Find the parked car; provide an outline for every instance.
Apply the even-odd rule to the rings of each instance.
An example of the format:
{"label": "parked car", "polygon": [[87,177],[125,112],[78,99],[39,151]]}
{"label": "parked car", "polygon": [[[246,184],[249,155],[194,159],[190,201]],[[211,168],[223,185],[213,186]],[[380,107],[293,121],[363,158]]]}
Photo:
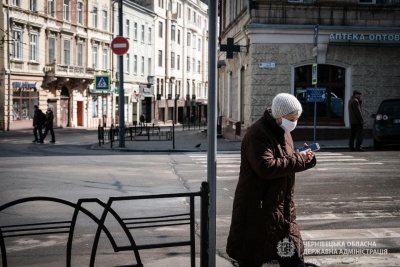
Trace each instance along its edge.
{"label": "parked car", "polygon": [[372,114],[371,118],[374,118],[373,129],[373,135],[374,149],[379,149],[382,145],[395,144],[400,144],[400,99],[389,99],[382,101],[376,114]]}

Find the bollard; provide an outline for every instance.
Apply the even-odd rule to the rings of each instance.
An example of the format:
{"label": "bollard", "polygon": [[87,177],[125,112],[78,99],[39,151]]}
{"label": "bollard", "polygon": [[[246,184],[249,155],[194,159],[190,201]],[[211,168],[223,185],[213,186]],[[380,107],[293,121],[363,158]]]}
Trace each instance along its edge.
{"label": "bollard", "polygon": [[98,129],[98,138],[99,146],[101,146],[101,128],[99,124]]}
{"label": "bollard", "polygon": [[114,128],[112,123],[110,129],[109,133],[110,137],[109,139],[110,141],[110,146],[111,150],[113,148],[114,134]]}

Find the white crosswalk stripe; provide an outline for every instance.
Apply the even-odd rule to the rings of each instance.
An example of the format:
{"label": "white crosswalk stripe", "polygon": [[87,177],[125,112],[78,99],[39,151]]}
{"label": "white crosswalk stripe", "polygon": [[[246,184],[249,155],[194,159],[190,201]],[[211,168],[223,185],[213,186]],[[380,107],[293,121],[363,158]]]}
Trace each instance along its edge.
{"label": "white crosswalk stripe", "polygon": [[[317,162],[317,166],[310,170],[319,171],[355,171],[359,170],[362,166],[375,165],[382,165],[382,162],[372,162],[362,156],[344,155],[343,153],[333,152],[316,152]],[[217,179],[226,180],[236,180],[239,173],[240,165],[240,153],[228,153],[224,154],[217,154]],[[207,167],[207,154],[203,153],[188,153],[188,156],[199,166],[206,169]],[[231,175],[234,173],[238,174],[235,176]],[[229,174],[226,177],[225,174]]]}

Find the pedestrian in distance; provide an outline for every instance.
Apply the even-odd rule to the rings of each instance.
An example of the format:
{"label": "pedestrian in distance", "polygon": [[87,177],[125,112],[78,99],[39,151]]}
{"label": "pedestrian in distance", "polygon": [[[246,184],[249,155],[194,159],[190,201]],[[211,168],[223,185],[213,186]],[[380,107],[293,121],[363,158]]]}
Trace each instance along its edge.
{"label": "pedestrian in distance", "polygon": [[363,114],[361,106],[362,102],[361,97],[361,92],[357,90],[353,90],[353,94],[348,103],[349,117],[350,124],[351,130],[350,129],[349,147],[350,151],[364,151],[362,147],[364,133],[363,132],[363,127],[365,123]]}
{"label": "pedestrian in distance", "polygon": [[54,115],[52,110],[49,106],[46,113],[46,120],[44,126],[45,126],[45,130],[42,137],[41,142],[42,143],[43,143],[49,131],[50,131],[51,136],[51,140],[50,143],[55,143],[55,136],[53,127]]}
{"label": "pedestrian in distance", "polygon": [[140,117],[140,122],[142,126],[145,126],[145,116],[143,113]]}
{"label": "pedestrian in distance", "polygon": [[308,266],[303,262],[304,246],[296,219],[296,213],[294,199],[295,173],[307,170],[315,166],[316,162],[315,154],[309,149],[302,152],[296,152],[290,132],[295,129],[298,120],[302,112],[302,107],[297,98],[290,94],[280,93],[273,98],[271,109],[267,109],[261,118],[252,125],[248,130],[242,141],[241,148],[241,161],[239,178],[234,197],[231,224],[226,249],[229,256],[239,262],[239,267],[260,267],[265,263],[276,259],[282,267],[301,267]]}
{"label": "pedestrian in distance", "polygon": [[46,116],[42,111],[37,105],[34,105],[33,128],[34,138],[33,142],[35,142],[40,143],[42,139],[42,134],[43,136],[42,129],[44,122],[45,124]]}

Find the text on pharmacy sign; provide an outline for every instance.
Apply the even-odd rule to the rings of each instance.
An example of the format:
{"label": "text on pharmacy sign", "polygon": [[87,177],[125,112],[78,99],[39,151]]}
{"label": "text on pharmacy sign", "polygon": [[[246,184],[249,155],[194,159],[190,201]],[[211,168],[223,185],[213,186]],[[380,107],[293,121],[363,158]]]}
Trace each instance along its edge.
{"label": "text on pharmacy sign", "polygon": [[396,42],[400,42],[400,34],[368,34],[348,33],[331,33],[329,36],[329,40],[332,41],[363,41],[376,42],[383,41]]}

